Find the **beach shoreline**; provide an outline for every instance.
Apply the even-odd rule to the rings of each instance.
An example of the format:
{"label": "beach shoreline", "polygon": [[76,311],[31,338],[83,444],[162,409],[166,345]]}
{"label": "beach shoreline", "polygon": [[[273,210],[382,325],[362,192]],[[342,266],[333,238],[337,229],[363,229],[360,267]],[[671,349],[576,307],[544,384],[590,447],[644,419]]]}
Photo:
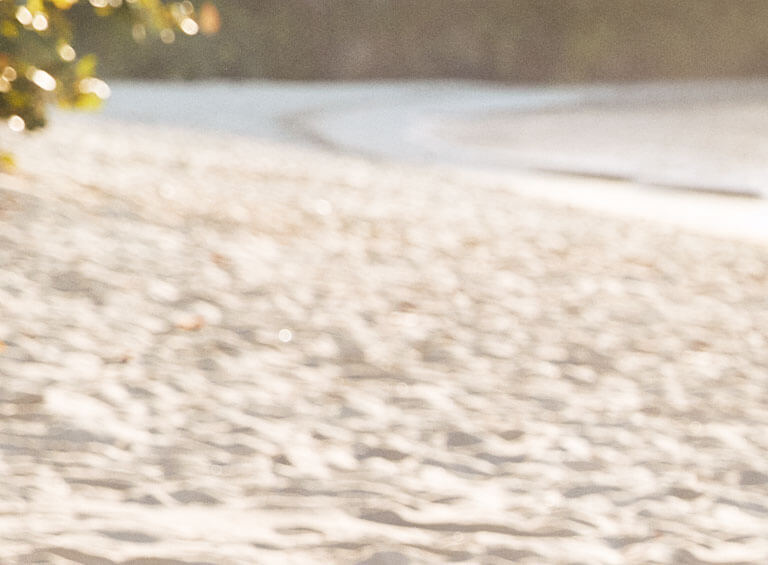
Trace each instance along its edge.
{"label": "beach shoreline", "polygon": [[378,160],[445,167],[458,165],[494,171],[549,171],[600,179],[623,180],[631,184],[760,197],[768,184],[764,166],[768,85],[765,81],[730,81],[540,86],[515,86],[473,82],[421,81],[345,82],[340,83],[222,82],[187,83],[117,82],[103,114],[112,118],[227,132],[339,152]]}
{"label": "beach shoreline", "polygon": [[765,116],[768,109],[765,94],[739,99],[738,89],[734,88],[731,99],[678,99],[684,95],[661,102],[653,97],[653,89],[644,100],[638,87],[638,94],[632,88],[616,94],[613,98],[597,99],[565,107],[535,108],[529,111],[500,111],[478,112],[473,115],[435,120],[429,129],[429,136],[437,145],[483,162],[587,177],[613,179],[640,185],[764,199],[768,185],[768,175],[765,169],[766,148],[763,142],[768,128]]}

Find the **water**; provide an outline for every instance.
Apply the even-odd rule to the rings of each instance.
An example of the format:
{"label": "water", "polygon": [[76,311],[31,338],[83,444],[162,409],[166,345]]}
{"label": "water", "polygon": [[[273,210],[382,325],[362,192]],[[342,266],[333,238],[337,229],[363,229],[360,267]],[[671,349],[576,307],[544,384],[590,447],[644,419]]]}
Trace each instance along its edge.
{"label": "water", "polygon": [[103,113],[108,117],[152,123],[162,123],[246,135],[261,138],[331,148],[378,157],[411,160],[436,161],[441,158],[420,137],[420,126],[435,118],[450,115],[467,115],[477,111],[511,108],[519,109],[574,102],[584,97],[584,93],[573,90],[552,90],[499,87],[467,82],[290,83],[272,82],[131,83],[118,82],[113,84],[113,94]]}
{"label": "water", "polygon": [[[618,177],[652,184],[761,195],[768,186],[768,155],[732,149],[734,134],[740,144],[754,138],[756,148],[768,134],[768,121],[763,125],[743,116],[723,118],[727,129],[740,120],[750,120],[748,133],[743,126],[729,138],[719,129],[707,123],[708,107],[727,108],[768,101],[768,82],[749,82],[583,86],[552,88],[507,87],[485,83],[425,81],[344,83],[288,83],[266,82],[221,82],[183,83],[113,82],[113,95],[103,113],[110,118],[197,128],[330,149],[382,159],[431,164],[449,163],[477,167],[539,169],[586,175]],[[699,124],[688,137],[680,136],[680,124],[665,126],[666,117],[649,124],[642,111],[679,107],[684,130],[690,120]],[[514,116],[548,111],[549,130],[539,132],[537,119],[528,122],[525,139],[510,140],[515,127]],[[474,123],[495,117],[508,126],[497,135],[475,130],[473,135],[450,135],[445,132],[473,129]],[[611,132],[590,118],[596,108],[609,117],[617,106],[624,112],[611,117]],[[711,144],[691,143],[693,136],[711,136]],[[683,115],[689,106],[701,109],[688,118]],[[643,128],[650,130],[648,136],[636,135]],[[586,107],[592,114],[582,115]]]}

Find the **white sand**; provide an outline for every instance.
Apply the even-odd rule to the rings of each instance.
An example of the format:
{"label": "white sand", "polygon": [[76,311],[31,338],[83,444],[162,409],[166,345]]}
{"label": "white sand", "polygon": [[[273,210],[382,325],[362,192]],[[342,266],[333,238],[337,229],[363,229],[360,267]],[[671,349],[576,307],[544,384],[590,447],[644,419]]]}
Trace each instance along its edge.
{"label": "white sand", "polygon": [[0,176],[0,485],[0,563],[460,563],[632,564],[764,563],[768,561],[768,374],[768,248],[739,239],[710,237],[665,224],[623,219],[526,197],[497,177],[367,163],[239,139],[107,123],[98,129],[73,119],[32,138],[15,141],[20,173]]}
{"label": "white sand", "polygon": [[616,100],[523,112],[497,112],[466,119],[452,117],[435,123],[431,129],[436,144],[446,150],[461,147],[468,156],[480,154],[486,161],[520,165],[526,167],[624,178],[643,183],[762,195],[768,195],[768,98],[765,93],[743,100],[739,99],[739,89],[734,85],[733,100],[674,102],[650,99],[631,101],[618,96]]}

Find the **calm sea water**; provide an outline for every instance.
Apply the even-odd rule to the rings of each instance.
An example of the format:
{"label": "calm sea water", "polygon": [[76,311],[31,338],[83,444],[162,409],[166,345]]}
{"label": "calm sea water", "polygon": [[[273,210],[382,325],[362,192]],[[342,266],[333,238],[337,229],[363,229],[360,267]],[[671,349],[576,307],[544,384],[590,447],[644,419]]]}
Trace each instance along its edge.
{"label": "calm sea water", "polygon": [[[103,113],[108,118],[197,128],[312,146],[383,159],[432,164],[446,163],[491,168],[517,167],[547,169],[547,163],[508,162],[498,155],[435,137],[433,125],[488,115],[546,109],[554,109],[565,114],[587,105],[678,104],[717,101],[768,99],[768,82],[734,82],[683,84],[650,84],[629,86],[533,87],[508,87],[485,83],[463,82],[406,81],[398,82],[325,83],[270,82],[202,82],[198,83],[112,82],[113,94]],[[671,170],[658,172],[656,183],[665,184],[665,175],[676,178],[674,184],[686,187],[763,193],[763,180],[768,187],[768,168],[746,186],[742,179],[723,174],[716,182],[697,174],[697,163],[684,164],[690,171]],[[630,158],[587,155],[581,162],[571,163],[572,172],[602,176],[615,176],[617,170],[630,179],[633,175],[633,163]],[[648,159],[638,160],[647,173]],[[711,160],[711,155],[702,155],[700,160]]]}

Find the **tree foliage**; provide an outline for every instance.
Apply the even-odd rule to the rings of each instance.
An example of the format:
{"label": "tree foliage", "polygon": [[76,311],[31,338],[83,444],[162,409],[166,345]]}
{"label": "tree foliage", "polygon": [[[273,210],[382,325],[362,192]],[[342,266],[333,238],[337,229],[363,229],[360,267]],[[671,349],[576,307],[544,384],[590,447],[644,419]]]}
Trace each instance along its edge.
{"label": "tree foliage", "polygon": [[172,42],[177,32],[194,36],[199,30],[194,6],[191,1],[142,0],[24,0],[0,0],[0,119],[5,119],[12,130],[34,129],[45,125],[46,105],[55,102],[65,107],[88,108],[98,106],[109,94],[109,86],[94,76],[95,59],[92,55],[78,56],[74,48],[71,17],[74,10],[87,11],[90,17],[106,17],[128,21],[135,39],[140,40],[150,34],[155,34],[165,43]]}

